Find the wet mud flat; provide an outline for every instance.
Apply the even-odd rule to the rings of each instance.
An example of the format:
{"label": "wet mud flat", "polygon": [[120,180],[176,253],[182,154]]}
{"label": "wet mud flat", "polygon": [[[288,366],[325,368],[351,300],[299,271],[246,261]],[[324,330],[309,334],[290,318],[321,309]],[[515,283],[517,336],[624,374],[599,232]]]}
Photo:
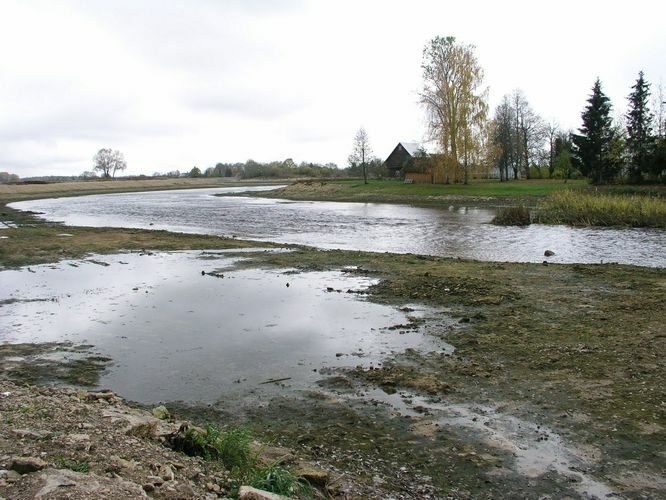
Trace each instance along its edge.
{"label": "wet mud flat", "polygon": [[[142,360],[154,357],[177,374],[146,371],[144,390],[127,383],[129,399],[166,402],[173,412],[199,422],[244,423],[263,437],[298,450],[322,466],[357,479],[365,487],[357,494],[377,498],[471,497],[476,498],[518,497],[661,497],[666,491],[666,403],[664,367],[666,276],[665,270],[611,265],[530,265],[474,262],[404,255],[294,249],[288,251],[198,255],[182,282],[198,279],[193,298],[157,305],[158,291],[178,273],[168,254],[143,270],[132,288],[123,283],[115,294],[102,293],[86,324],[103,325],[98,336],[70,325],[55,336],[46,320],[40,339],[37,325],[17,325],[16,314],[2,329],[13,333],[12,343],[67,342],[94,344],[95,354],[113,359],[98,383],[123,385],[114,373],[129,371],[131,353],[111,352],[103,346],[122,346],[130,329],[138,340],[149,338]],[[289,358],[307,335],[277,353],[290,361],[285,371],[264,362],[252,363],[244,376],[216,379],[226,366],[216,356],[200,359],[210,348],[190,332],[207,308],[186,312],[196,304],[208,304],[222,292],[204,292],[212,283],[234,285],[235,296],[258,268],[266,272],[258,290],[309,291],[295,302],[286,300],[260,319],[255,343],[274,351],[288,337],[269,339],[276,327],[270,318],[293,306],[291,316],[300,317],[315,306],[303,300],[317,295],[324,305],[312,315],[321,316],[340,300],[387,308],[374,315],[362,308],[350,316],[370,321],[343,325],[350,335],[316,350],[320,357]],[[166,326],[150,338],[137,311],[154,307],[162,311],[173,309],[186,318],[178,323],[167,315]],[[129,257],[94,257],[95,262],[58,264],[102,270],[132,266]],[[203,347],[177,356],[173,349],[159,350],[167,331],[178,331],[183,349]],[[198,360],[205,376],[190,376],[173,362],[180,357],[189,365]],[[39,309],[58,302],[3,303],[0,314],[18,306]],[[335,324],[346,315],[338,312],[322,323]],[[211,325],[230,318],[211,313]],[[59,304],[68,299],[64,283]],[[19,294],[4,300],[35,298]],[[266,300],[255,300],[255,314]]]}

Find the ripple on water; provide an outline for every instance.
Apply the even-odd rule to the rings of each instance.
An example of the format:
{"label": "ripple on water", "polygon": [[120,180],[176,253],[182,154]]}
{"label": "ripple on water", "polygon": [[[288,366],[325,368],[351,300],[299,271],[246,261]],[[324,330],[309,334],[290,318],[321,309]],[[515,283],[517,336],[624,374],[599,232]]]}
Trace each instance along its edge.
{"label": "ripple on water", "polygon": [[225,188],[102,195],[27,201],[11,204],[13,208],[43,212],[43,217],[73,225],[131,227],[211,234],[274,242],[303,244],[329,249],[335,248],[355,250],[422,254],[492,261],[543,262],[546,249],[555,252],[547,261],[565,263],[590,263],[613,262],[666,268],[666,231],[657,229],[578,228],[533,224],[527,227],[503,227],[489,224],[495,211],[487,208],[462,207],[423,208],[389,204],[290,201],[249,197],[219,197],[214,194],[229,191],[274,189],[275,185],[252,188]]}

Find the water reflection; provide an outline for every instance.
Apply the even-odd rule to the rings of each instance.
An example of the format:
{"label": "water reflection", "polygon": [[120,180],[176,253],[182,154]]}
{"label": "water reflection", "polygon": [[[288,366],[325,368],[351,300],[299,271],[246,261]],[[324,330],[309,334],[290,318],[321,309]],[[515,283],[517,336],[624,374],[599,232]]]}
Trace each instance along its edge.
{"label": "water reflection", "polygon": [[[112,357],[115,363],[99,383],[131,399],[146,402],[169,400],[205,401],[272,388],[261,383],[269,379],[288,378],[291,388],[307,387],[319,379],[319,368],[376,364],[394,352],[401,352],[408,347],[430,350],[451,348],[444,343],[417,330],[401,333],[387,327],[408,322],[407,314],[395,308],[370,302],[344,291],[365,289],[372,280],[339,272],[316,272],[297,274],[272,270],[223,270],[224,277],[220,278],[200,273],[231,266],[235,259],[224,254],[206,254],[204,260],[196,251],[148,255],[128,254],[96,257],[95,261],[65,262],[50,266],[37,266],[28,271],[1,271],[0,322],[0,343],[65,341],[93,344],[100,353]],[[420,309],[408,315],[435,314],[438,322],[450,321],[437,313]]]}
{"label": "water reflection", "polygon": [[[215,197],[215,193],[249,188],[212,189],[120,194],[29,201],[12,204],[16,208],[44,212],[46,217],[73,225],[133,227],[213,234],[266,241],[303,244],[329,249],[337,248],[383,252],[413,253],[493,261],[542,262],[546,248],[557,254],[547,260],[552,262],[573,263],[614,262],[649,266],[666,267],[666,231],[655,229],[620,229],[576,228],[533,224],[526,228],[494,226],[488,223],[495,214],[492,209],[469,207],[420,208],[402,205],[324,202],[303,202],[243,197]],[[255,189],[273,189],[269,186]]]}

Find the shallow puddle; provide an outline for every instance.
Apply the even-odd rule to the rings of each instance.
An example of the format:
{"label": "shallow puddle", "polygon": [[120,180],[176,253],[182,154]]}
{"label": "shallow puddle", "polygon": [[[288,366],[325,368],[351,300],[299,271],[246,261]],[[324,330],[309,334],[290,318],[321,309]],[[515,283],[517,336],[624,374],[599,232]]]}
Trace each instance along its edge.
{"label": "shallow puddle", "polygon": [[[322,367],[376,366],[393,353],[414,347],[425,351],[451,348],[439,339],[424,334],[417,318],[433,313],[425,310],[400,309],[367,301],[362,293],[375,281],[340,271],[298,273],[291,270],[234,269],[234,264],[243,257],[222,252],[181,252],[145,255],[129,253],[0,272],[0,342],[18,343],[65,342],[94,344],[95,351],[114,359],[109,371],[101,377],[100,386],[114,390],[127,399],[148,403],[174,400],[211,402],[224,398],[308,388],[317,381]],[[391,327],[407,324],[415,325],[410,329]]]}

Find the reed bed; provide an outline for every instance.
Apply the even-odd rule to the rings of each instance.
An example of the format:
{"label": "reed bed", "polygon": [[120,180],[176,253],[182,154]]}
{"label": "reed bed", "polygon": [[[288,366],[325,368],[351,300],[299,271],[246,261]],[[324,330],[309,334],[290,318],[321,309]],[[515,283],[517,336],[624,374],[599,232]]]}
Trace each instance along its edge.
{"label": "reed bed", "polygon": [[613,226],[666,228],[666,199],[660,196],[640,195],[624,195],[597,193],[587,193],[580,191],[561,191],[554,194],[540,204],[533,221],[548,224],[566,224],[578,226]]}
{"label": "reed bed", "polygon": [[498,209],[495,216],[491,222],[496,225],[515,226],[528,226],[531,222],[531,217],[529,209],[522,205],[521,206],[509,207],[505,207]]}

